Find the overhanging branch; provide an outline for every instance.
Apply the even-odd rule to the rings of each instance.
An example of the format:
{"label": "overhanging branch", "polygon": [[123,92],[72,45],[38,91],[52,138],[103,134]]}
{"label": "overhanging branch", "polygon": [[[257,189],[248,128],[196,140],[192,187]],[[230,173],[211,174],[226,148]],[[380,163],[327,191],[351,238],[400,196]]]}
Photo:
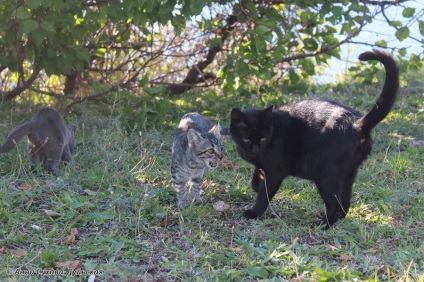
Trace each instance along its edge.
{"label": "overhanging branch", "polygon": [[238,19],[236,15],[231,15],[227,17],[225,27],[221,28],[219,34],[221,38],[221,42],[217,45],[210,48],[204,60],[192,66],[186,77],[181,84],[173,84],[168,86],[168,92],[175,95],[181,94],[195,87],[199,83],[204,83],[209,79],[207,78],[215,79],[215,76],[212,74],[208,74],[204,73],[204,69],[213,62],[217,54],[222,50],[222,46],[229,36],[231,32],[234,28],[235,23],[237,23]]}

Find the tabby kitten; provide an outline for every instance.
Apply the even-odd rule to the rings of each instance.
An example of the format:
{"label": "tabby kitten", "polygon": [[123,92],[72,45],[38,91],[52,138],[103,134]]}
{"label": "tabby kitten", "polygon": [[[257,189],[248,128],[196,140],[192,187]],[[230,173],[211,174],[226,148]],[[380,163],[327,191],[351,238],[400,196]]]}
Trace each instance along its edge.
{"label": "tabby kitten", "polygon": [[[211,170],[217,168],[219,162],[223,157],[223,146],[220,133],[221,129],[219,123],[215,125],[209,120],[197,113],[190,113],[183,116],[175,133],[172,146],[172,155],[171,172],[174,185],[177,195],[178,205],[182,207],[186,206],[194,200],[199,205],[202,201],[201,195],[202,191],[202,183],[208,166]],[[186,181],[189,181],[188,190],[186,187]]]}
{"label": "tabby kitten", "polygon": [[288,176],[294,176],[314,181],[325,204],[326,213],[320,224],[324,224],[327,228],[333,225],[337,220],[345,217],[349,210],[353,183],[360,165],[371,152],[372,144],[371,132],[372,128],[385,118],[394,104],[399,86],[399,69],[396,62],[389,54],[379,51],[361,53],[359,59],[363,61],[376,60],[384,65],[386,72],[385,83],[381,93],[372,109],[367,115],[363,116],[357,111],[334,101],[324,100],[307,100],[283,107],[276,111],[271,107],[264,109],[247,109],[243,111],[234,108],[231,113],[231,122],[230,129],[232,137],[236,144],[239,156],[255,166],[251,182],[253,190],[258,193],[255,205],[244,212],[244,217],[251,219],[261,216],[267,208],[270,200],[274,197],[282,182]]}

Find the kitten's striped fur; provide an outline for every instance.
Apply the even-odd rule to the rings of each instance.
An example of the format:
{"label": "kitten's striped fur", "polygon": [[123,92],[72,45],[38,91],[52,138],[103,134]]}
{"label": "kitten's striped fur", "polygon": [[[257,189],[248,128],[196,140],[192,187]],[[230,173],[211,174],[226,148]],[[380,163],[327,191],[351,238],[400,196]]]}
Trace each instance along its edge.
{"label": "kitten's striped fur", "polygon": [[[195,199],[196,205],[202,202],[201,196],[203,179],[206,173],[207,167],[213,169],[217,167],[219,162],[223,157],[223,147],[220,132],[221,129],[219,123],[215,125],[209,120],[197,113],[190,113],[183,116],[176,130],[172,146],[172,159],[171,170],[172,178],[177,195],[178,204],[181,208],[189,204]],[[187,187],[186,182],[189,182]]]}

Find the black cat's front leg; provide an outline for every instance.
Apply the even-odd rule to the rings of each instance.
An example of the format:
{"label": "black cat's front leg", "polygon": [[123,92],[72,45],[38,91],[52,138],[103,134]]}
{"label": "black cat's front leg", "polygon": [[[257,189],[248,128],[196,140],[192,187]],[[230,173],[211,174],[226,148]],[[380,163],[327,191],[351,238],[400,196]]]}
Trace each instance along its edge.
{"label": "black cat's front leg", "polygon": [[259,172],[263,173],[264,179],[261,183],[255,205],[250,209],[246,210],[243,214],[244,217],[248,219],[253,219],[258,217],[262,215],[266,210],[271,200],[274,196],[278,190],[284,178],[283,174],[277,172],[265,174],[262,170]]}
{"label": "black cat's front leg", "polygon": [[253,172],[252,176],[251,185],[253,190],[258,193],[261,186],[262,182],[264,178],[264,176],[262,172],[261,173],[261,169],[255,166],[254,172]]}

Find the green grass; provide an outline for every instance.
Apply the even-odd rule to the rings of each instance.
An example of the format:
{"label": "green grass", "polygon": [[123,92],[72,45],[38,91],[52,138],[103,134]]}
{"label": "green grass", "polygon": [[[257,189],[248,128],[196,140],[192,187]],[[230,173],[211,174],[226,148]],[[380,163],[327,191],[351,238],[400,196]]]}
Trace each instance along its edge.
{"label": "green grass", "polygon": [[[362,166],[355,183],[351,209],[347,217],[327,232],[312,226],[324,204],[312,183],[296,178],[286,179],[262,220],[245,220],[240,214],[254,202],[255,194],[249,187],[251,167],[239,158],[230,136],[225,139],[227,166],[209,172],[205,181],[205,204],[178,211],[170,174],[171,145],[174,127],[184,113],[196,109],[225,126],[229,126],[229,112],[232,107],[278,103],[311,96],[293,94],[282,97],[263,95],[261,103],[254,97],[220,96],[212,92],[196,93],[180,98],[158,100],[143,118],[142,124],[133,130],[137,116],[129,116],[118,106],[108,110],[83,104],[65,117],[69,123],[77,122],[79,126],[74,163],[64,168],[58,177],[40,171],[30,173],[24,141],[12,152],[0,155],[0,280],[17,281],[87,281],[89,274],[49,273],[42,275],[41,271],[58,271],[57,262],[77,261],[83,270],[98,271],[95,281],[254,281],[264,279],[270,281],[424,281],[424,195],[423,191],[424,149],[411,144],[413,138],[423,139],[423,91],[405,87],[389,117],[375,128],[373,135],[375,143],[372,155]],[[334,98],[365,112],[371,107],[379,90],[347,87],[327,90],[327,95],[318,88],[316,95]],[[3,105],[0,111],[0,134],[2,142],[12,127],[34,114],[23,107]],[[221,199],[231,207],[223,212],[215,211],[212,205]],[[79,232],[72,244],[64,243],[74,227]],[[59,213],[57,217],[47,216],[46,209]],[[19,270],[22,275],[11,275],[10,270]],[[167,109],[160,113],[154,109]]]}

